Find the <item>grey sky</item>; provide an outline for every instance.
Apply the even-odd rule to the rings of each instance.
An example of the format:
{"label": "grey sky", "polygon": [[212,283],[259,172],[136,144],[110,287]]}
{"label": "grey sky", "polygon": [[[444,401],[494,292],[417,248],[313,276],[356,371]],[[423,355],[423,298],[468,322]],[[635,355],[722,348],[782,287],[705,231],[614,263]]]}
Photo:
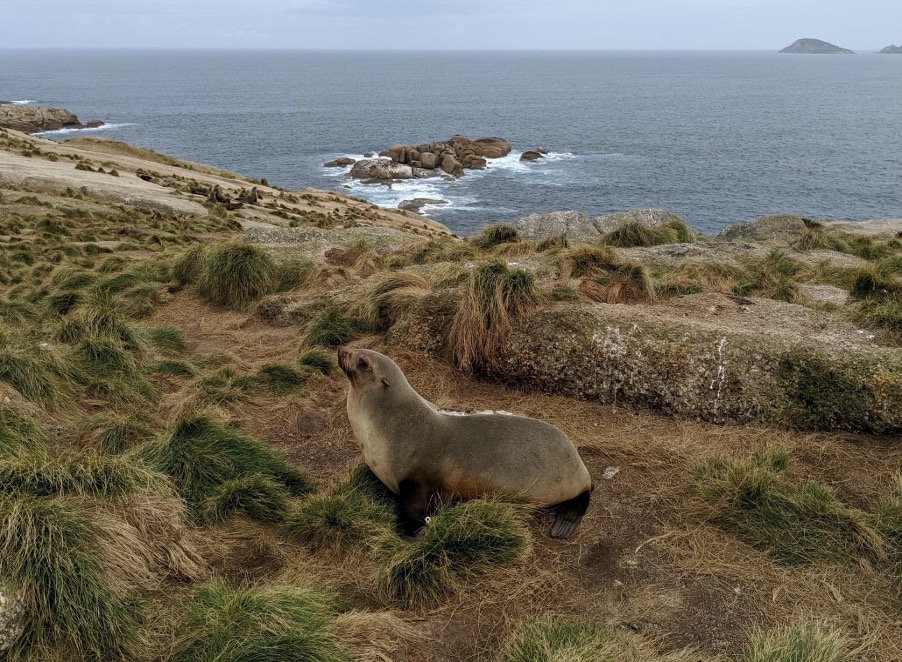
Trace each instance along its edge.
{"label": "grey sky", "polygon": [[867,50],[902,42],[902,0],[577,0],[195,0],[0,0],[0,47],[116,47],[448,49],[779,49],[800,37],[816,37],[853,49]]}

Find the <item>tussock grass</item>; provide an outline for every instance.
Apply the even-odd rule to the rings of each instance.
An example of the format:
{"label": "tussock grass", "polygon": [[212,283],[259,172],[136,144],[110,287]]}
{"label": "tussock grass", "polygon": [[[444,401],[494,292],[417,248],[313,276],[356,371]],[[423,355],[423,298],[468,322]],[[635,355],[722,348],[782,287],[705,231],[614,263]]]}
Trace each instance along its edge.
{"label": "tussock grass", "polygon": [[172,264],[171,273],[173,280],[177,287],[182,287],[189,284],[196,284],[199,280],[205,268],[206,254],[203,246],[196,246],[181,254]]}
{"label": "tussock grass", "polygon": [[381,554],[384,559],[378,580],[378,592],[386,600],[397,602],[408,608],[429,606],[446,596],[460,583],[492,568],[511,564],[521,557],[528,545],[528,533],[524,521],[525,510],[522,506],[491,499],[483,499],[440,507],[431,518],[419,539],[411,544],[393,535],[381,543]]}
{"label": "tussock grass", "polygon": [[362,336],[371,330],[367,322],[344,311],[335,305],[329,305],[315,318],[308,324],[304,338],[304,344],[313,347],[317,346],[338,347]]}
{"label": "tussock grass", "polygon": [[541,300],[541,293],[532,274],[521,270],[511,270],[502,261],[490,261],[473,269],[464,287],[463,296],[452,322],[448,340],[456,365],[466,371],[496,366],[501,344],[511,328],[513,321],[535,308]]}
{"label": "tussock grass", "polygon": [[886,330],[895,341],[902,341],[902,281],[897,272],[895,258],[888,258],[880,263],[857,270],[850,288],[850,295],[863,301],[855,312],[855,319],[873,328]]}
{"label": "tussock grass", "polygon": [[666,654],[658,653],[650,643],[634,633],[622,630],[615,630],[591,623],[567,620],[560,618],[550,618],[523,626],[509,640],[498,657],[498,662],[702,662],[703,656],[691,651],[678,651]]}
{"label": "tussock grass", "polygon": [[282,522],[289,510],[291,496],[283,485],[266,476],[259,474],[252,474],[225,481],[216,487],[215,491],[204,502],[204,517],[207,522],[222,522],[235,512],[256,520],[266,522]]}
{"label": "tussock grass", "polygon": [[767,256],[747,261],[744,265],[745,269],[745,278],[736,284],[733,289],[734,293],[742,295],[755,295],[793,303],[799,301],[797,277],[802,273],[802,266],[795,260],[787,256],[783,251],[776,249],[769,252]]}
{"label": "tussock grass", "polygon": [[585,280],[581,283],[579,292],[594,301],[606,303],[624,303],[638,301],[654,302],[657,298],[657,292],[655,284],[647,268],[642,264],[624,261],[610,269],[607,273],[592,280]]}
{"label": "tussock grass", "polygon": [[890,257],[898,251],[888,242],[880,241],[870,237],[855,235],[847,235],[846,241],[849,246],[849,252],[852,254],[869,261],[879,260]]}
{"label": "tussock grass", "polygon": [[158,362],[147,368],[147,373],[163,375],[174,377],[189,378],[196,376],[196,372],[193,367],[184,361],[174,360],[164,360]]}
{"label": "tussock grass", "polygon": [[77,382],[85,386],[95,395],[114,403],[141,403],[155,399],[158,393],[143,376],[134,357],[119,340],[109,337],[88,336],[80,340],[72,349],[70,353],[73,376]]}
{"label": "tussock grass", "polygon": [[0,327],[0,381],[6,382],[26,398],[47,407],[66,404],[70,397],[72,386],[72,376],[70,367],[54,348],[41,346],[38,341],[18,333],[11,332]]}
{"label": "tussock grass", "polygon": [[295,390],[306,384],[308,377],[308,372],[283,364],[267,364],[260,367],[252,378],[258,383],[265,386],[277,394],[285,394]]}
{"label": "tussock grass", "polygon": [[47,314],[51,316],[60,316],[68,314],[74,308],[83,300],[83,295],[78,292],[63,291],[50,293],[43,301],[44,308]]}
{"label": "tussock grass", "polygon": [[97,293],[86,299],[75,315],[63,319],[56,328],[54,334],[54,339],[59,342],[74,343],[89,337],[118,339],[130,351],[138,351],[141,347],[140,339],[131,324],[127,313],[129,306],[122,298],[106,294]]}
{"label": "tussock grass", "polygon": [[689,243],[694,241],[694,235],[688,225],[683,220],[675,220],[665,224],[654,226],[649,226],[637,221],[630,221],[603,236],[602,241],[607,245],[624,248],[633,247],[645,247],[665,244],[680,243]]}
{"label": "tussock grass", "polygon": [[206,414],[184,416],[166,438],[143,447],[140,454],[154,467],[171,477],[185,500],[192,518],[196,521],[202,520],[204,500],[215,495],[223,483],[254,475],[261,475],[281,486],[292,496],[301,496],[314,490],[313,485],[304,473],[289,464],[275,451],[263,443],[225,426]]}
{"label": "tussock grass", "polygon": [[411,257],[411,261],[415,264],[431,264],[445,262],[458,262],[476,258],[477,254],[468,244],[448,239],[431,239],[416,250]]}
{"label": "tussock grass", "polygon": [[28,617],[27,627],[11,651],[13,658],[97,660],[134,659],[139,638],[139,623],[134,602],[116,593],[106,579],[98,535],[91,526],[85,513],[74,504],[61,499],[7,491],[0,494],[0,574],[19,598],[23,600]]}
{"label": "tussock grass", "polygon": [[215,660],[241,660],[259,662],[281,662],[287,660],[303,660],[313,662],[345,662],[348,658],[334,630],[335,598],[312,586],[284,583],[235,589],[221,582],[211,582],[201,587],[187,602],[187,612],[181,625],[173,657],[183,662],[211,662]]}
{"label": "tussock grass", "polygon": [[312,349],[303,353],[299,359],[299,363],[303,366],[310,368],[328,376],[335,370],[336,364],[331,354],[325,352],[317,349]]}
{"label": "tussock grass", "polygon": [[97,275],[90,271],[76,267],[63,267],[55,271],[51,279],[52,285],[59,290],[70,291],[84,290],[95,283],[97,279]]}
{"label": "tussock grass", "polygon": [[7,299],[0,299],[0,318],[5,324],[13,326],[21,326],[26,324],[35,320],[37,316],[34,310],[28,303],[20,301],[11,301]]}
{"label": "tussock grass", "polygon": [[115,413],[103,414],[87,419],[81,424],[82,440],[91,442],[102,453],[108,455],[118,455],[147,441],[154,435],[153,428],[148,422],[145,416],[138,414],[119,414]]}
{"label": "tussock grass", "polygon": [[888,269],[882,269],[872,265],[855,271],[854,280],[850,288],[850,293],[854,298],[863,299],[875,297],[884,297],[902,294],[902,282]]}
{"label": "tussock grass", "polygon": [[186,404],[194,407],[206,405],[217,405],[246,399],[249,393],[257,383],[253,376],[249,375],[230,366],[226,366],[206,375],[202,375],[185,388],[189,393]]}
{"label": "tussock grass", "polygon": [[899,597],[902,598],[902,474],[897,474],[894,479],[888,496],[878,504],[873,514],[875,527],[883,534],[888,542],[890,568],[898,584]]}
{"label": "tussock grass", "polygon": [[699,512],[709,521],[734,534],[748,544],[766,552],[776,561],[786,564],[801,564],[821,560],[848,562],[858,559],[880,561],[886,558],[886,543],[867,514],[842,503],[830,488],[814,480],[796,486],[788,482],[784,474],[788,460],[784,451],[759,452],[749,460],[737,460],[719,457],[707,460],[694,469],[693,488],[700,500]]}
{"label": "tussock grass", "polygon": [[142,329],[142,335],[146,338],[148,343],[162,352],[167,353],[181,353],[187,349],[187,343],[181,330],[175,326],[153,326]]}
{"label": "tussock grass", "polygon": [[802,218],[806,228],[805,233],[797,240],[791,246],[797,250],[832,250],[845,253],[850,253],[851,251],[849,244],[836,234],[830,231],[821,222]]}
{"label": "tussock grass", "polygon": [[620,258],[609,248],[602,246],[593,246],[579,245],[563,253],[561,263],[564,268],[564,275],[571,278],[579,278],[594,275],[618,266],[621,262]]}
{"label": "tussock grass", "polygon": [[682,261],[670,269],[659,275],[659,291],[677,294],[692,294],[707,291],[723,293],[733,293],[739,283],[748,282],[750,278],[743,268],[729,263],[711,262]]}
{"label": "tussock grass", "polygon": [[759,632],[753,635],[746,651],[742,658],[743,662],[844,662],[849,659],[849,648],[846,636],[834,627],[813,623],[785,626],[776,630]]}
{"label": "tussock grass", "polygon": [[142,493],[172,494],[172,486],[166,477],[143,462],[133,457],[86,456],[78,459],[51,458],[44,454],[29,455],[0,459],[0,486],[3,491],[25,493],[36,496],[78,495],[104,498]]}
{"label": "tussock grass", "polygon": [[249,244],[239,244],[235,243],[222,246],[212,251],[204,261],[198,284],[202,296],[211,303],[233,309],[243,310],[262,297],[275,291],[279,283],[279,269],[273,260],[262,248]]}
{"label": "tussock grass", "polygon": [[400,271],[377,278],[374,283],[355,294],[350,304],[348,312],[353,317],[362,320],[367,329],[385,331],[407,310],[417,301],[431,291],[427,280],[418,274],[405,271]]}
{"label": "tussock grass", "polygon": [[473,245],[482,250],[488,250],[501,244],[520,242],[521,238],[517,230],[512,226],[504,224],[486,226],[482,231],[481,234],[471,240]]}
{"label": "tussock grass", "polygon": [[42,454],[47,450],[49,443],[49,437],[46,431],[29,416],[13,406],[0,401],[0,460],[16,455]]}
{"label": "tussock grass", "polygon": [[314,280],[319,271],[313,262],[306,260],[293,259],[277,265],[277,280],[275,288],[275,292],[284,292],[296,289],[308,284]]}
{"label": "tussock grass", "polygon": [[313,495],[305,499],[286,521],[285,532],[293,539],[316,549],[326,549],[334,552],[347,551],[350,546],[362,543],[370,543],[390,535],[394,531],[395,517],[395,503],[389,492],[367,468],[362,465],[356,468],[348,480],[335,485],[326,493]]}

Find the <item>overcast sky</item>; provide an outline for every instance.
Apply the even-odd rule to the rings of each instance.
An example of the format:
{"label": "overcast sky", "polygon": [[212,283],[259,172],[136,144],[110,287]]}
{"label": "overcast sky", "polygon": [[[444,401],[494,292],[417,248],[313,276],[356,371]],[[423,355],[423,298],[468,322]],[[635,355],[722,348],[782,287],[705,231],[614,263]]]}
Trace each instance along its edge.
{"label": "overcast sky", "polygon": [[800,37],[817,37],[848,48],[867,50],[902,42],[902,0],[363,0],[0,0],[0,47],[144,47],[370,49],[779,49]]}

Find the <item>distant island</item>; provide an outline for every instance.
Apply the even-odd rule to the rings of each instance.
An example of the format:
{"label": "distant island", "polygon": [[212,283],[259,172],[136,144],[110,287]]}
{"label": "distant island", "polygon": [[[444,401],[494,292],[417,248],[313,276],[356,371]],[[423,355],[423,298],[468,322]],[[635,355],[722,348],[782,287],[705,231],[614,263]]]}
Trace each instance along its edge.
{"label": "distant island", "polygon": [[902,54],[902,46],[898,46],[893,44],[882,49],[879,53],[884,54]]}
{"label": "distant island", "polygon": [[779,51],[780,53],[803,54],[853,54],[854,52],[848,49],[843,48],[818,39],[804,38],[796,41],[789,46]]}

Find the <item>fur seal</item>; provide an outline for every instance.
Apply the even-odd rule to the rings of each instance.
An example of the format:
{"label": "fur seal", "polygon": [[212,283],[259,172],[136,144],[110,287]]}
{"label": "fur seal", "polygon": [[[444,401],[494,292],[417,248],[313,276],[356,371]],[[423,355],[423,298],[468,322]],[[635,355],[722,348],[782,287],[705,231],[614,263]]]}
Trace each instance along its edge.
{"label": "fur seal", "polygon": [[352,429],[363,450],[364,461],[385,486],[400,497],[400,511],[407,531],[411,533],[423,525],[433,499],[468,499],[490,494],[522,495],[534,504],[554,507],[557,515],[551,531],[552,538],[565,538],[572,535],[588,507],[593,486],[591,478],[574,445],[558,428],[537,419],[496,412],[471,413],[443,410],[421,397],[410,385],[399,367],[389,357],[374,351],[341,347],[338,351],[338,362],[350,381],[347,408]]}

